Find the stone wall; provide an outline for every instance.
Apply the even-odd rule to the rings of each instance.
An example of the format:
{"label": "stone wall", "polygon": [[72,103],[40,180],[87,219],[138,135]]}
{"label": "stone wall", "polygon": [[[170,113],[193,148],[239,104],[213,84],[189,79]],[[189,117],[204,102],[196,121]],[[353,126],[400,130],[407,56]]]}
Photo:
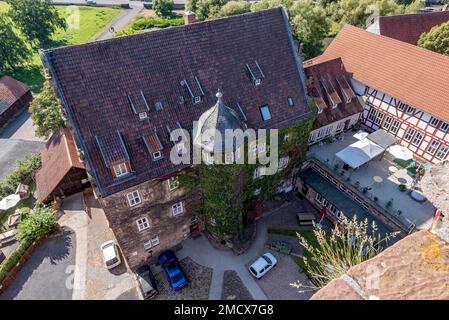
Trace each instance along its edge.
{"label": "stone wall", "polygon": [[[156,261],[161,252],[179,245],[182,241],[190,235],[192,220],[201,204],[201,196],[199,192],[186,193],[179,188],[173,191],[169,191],[168,180],[153,180],[141,184],[137,186],[117,193],[100,200],[106,216],[126,259],[130,267],[134,269],[147,261],[151,262]],[[126,195],[135,190],[139,191],[142,202],[136,206],[130,207]],[[136,220],[144,217],[148,218],[151,228],[139,231]],[[172,210],[172,205],[182,201],[183,205],[183,213],[173,217]],[[144,248],[144,243],[157,236],[161,242],[147,251]],[[197,219],[200,231],[202,228],[200,219]]]}

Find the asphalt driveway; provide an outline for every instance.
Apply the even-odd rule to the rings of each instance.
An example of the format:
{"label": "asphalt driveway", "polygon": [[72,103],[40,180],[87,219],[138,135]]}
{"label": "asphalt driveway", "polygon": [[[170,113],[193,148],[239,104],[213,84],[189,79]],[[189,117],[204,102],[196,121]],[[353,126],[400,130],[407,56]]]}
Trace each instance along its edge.
{"label": "asphalt driveway", "polygon": [[64,235],[46,239],[35,251],[17,275],[17,276],[2,296],[0,296],[0,300],[72,300],[74,267],[75,265],[75,234],[67,231]]}

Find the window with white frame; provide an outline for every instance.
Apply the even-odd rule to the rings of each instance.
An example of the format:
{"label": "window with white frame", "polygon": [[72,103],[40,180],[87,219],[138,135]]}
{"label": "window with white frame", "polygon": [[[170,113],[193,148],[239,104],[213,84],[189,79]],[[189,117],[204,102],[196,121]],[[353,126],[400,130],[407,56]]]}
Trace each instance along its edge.
{"label": "window with white frame", "polygon": [[441,143],[435,140],[432,140],[427,149],[427,153],[431,154],[432,156],[438,148],[440,144]]}
{"label": "window with white frame", "polygon": [[234,154],[233,152],[229,152],[225,154],[225,163],[228,164],[233,164],[234,162]]}
{"label": "window with white frame", "polygon": [[385,121],[383,122],[382,127],[383,129],[388,130],[390,127],[392,122],[392,118],[390,117],[386,117]]}
{"label": "window with white frame", "polygon": [[178,202],[180,203],[177,203],[173,205],[172,206],[172,215],[175,216],[179,215],[183,213],[183,206],[182,202]]}
{"label": "window with white frame", "polygon": [[432,116],[429,122],[429,123],[431,126],[436,127],[438,126],[439,120],[437,118],[433,117]]}
{"label": "window with white frame", "polygon": [[128,172],[127,168],[125,163],[120,163],[118,164],[113,166],[113,169],[116,177],[119,177],[127,174]]}
{"label": "window with white frame", "polygon": [[156,160],[158,160],[162,158],[162,154],[161,151],[156,151],[158,152],[155,152],[151,155],[153,155],[153,159]]}
{"label": "window with white frame", "polygon": [[400,122],[398,120],[394,120],[392,123],[390,130],[391,132],[395,134],[397,133],[400,126]]}
{"label": "window with white frame", "polygon": [[374,121],[376,114],[376,110],[372,108],[373,109],[370,109],[368,116],[368,120],[373,121]]}
{"label": "window with white frame", "polygon": [[410,106],[408,106],[406,110],[406,113],[410,115],[412,115],[414,113],[415,109],[414,107]]}
{"label": "window with white frame", "polygon": [[185,239],[186,238],[188,237],[190,232],[189,231],[189,230],[185,225],[182,229],[182,235]]}
{"label": "window with white frame", "polygon": [[378,112],[375,119],[374,123],[378,125],[380,125],[382,121],[384,114],[382,112]]}
{"label": "window with white frame", "polygon": [[445,122],[443,122],[440,127],[440,130],[444,132],[447,132],[449,128],[449,123]]}
{"label": "window with white frame", "polygon": [[445,145],[441,145],[437,152],[435,156],[440,160],[445,160],[449,151],[449,147]]}
{"label": "window with white frame", "polygon": [[149,241],[144,242],[144,249],[145,251],[149,251],[152,248],[160,244],[160,241],[158,236],[155,236],[148,240]]}
{"label": "window with white frame", "polygon": [[423,137],[423,136],[420,132],[416,132],[416,133],[412,141],[412,144],[416,146],[419,146],[422,141]]}
{"label": "window with white frame", "polygon": [[416,131],[412,128],[408,128],[404,137],[404,140],[409,141],[411,140],[415,132]]}
{"label": "window with white frame", "polygon": [[139,231],[142,231],[147,229],[150,228],[150,225],[147,217],[145,217],[138,219],[136,222]]}
{"label": "window with white frame", "polygon": [[345,122],[344,124],[344,122],[340,122],[337,124],[336,131],[337,132],[341,132],[339,131],[343,130]]}
{"label": "window with white frame", "polygon": [[288,164],[289,160],[289,158],[290,157],[287,156],[283,157],[279,159],[278,168],[280,170],[284,169]]}
{"label": "window with white frame", "polygon": [[175,177],[172,177],[167,180],[168,184],[169,190],[172,191],[178,188],[179,186],[179,182],[178,177],[174,176]]}
{"label": "window with white frame", "polygon": [[333,127],[332,126],[328,126],[330,127],[327,127],[325,132],[325,136],[327,136],[331,135],[333,131]]}
{"label": "window with white frame", "polygon": [[132,207],[141,203],[141,200],[140,195],[138,190],[136,190],[132,192],[127,194],[128,205]]}

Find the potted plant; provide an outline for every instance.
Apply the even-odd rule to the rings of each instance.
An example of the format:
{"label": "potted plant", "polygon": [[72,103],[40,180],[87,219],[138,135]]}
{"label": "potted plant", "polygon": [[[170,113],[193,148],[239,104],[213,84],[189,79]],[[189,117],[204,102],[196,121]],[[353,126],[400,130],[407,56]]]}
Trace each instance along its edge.
{"label": "potted plant", "polygon": [[390,199],[386,204],[386,208],[388,209],[392,207],[393,203],[393,199]]}
{"label": "potted plant", "polygon": [[359,189],[360,185],[360,182],[358,181],[356,181],[354,185],[356,189]]}
{"label": "potted plant", "polygon": [[404,184],[399,184],[398,187],[401,192],[403,192],[407,190],[407,186]]}
{"label": "potted plant", "polygon": [[373,201],[376,202],[378,201],[378,197],[374,196]]}

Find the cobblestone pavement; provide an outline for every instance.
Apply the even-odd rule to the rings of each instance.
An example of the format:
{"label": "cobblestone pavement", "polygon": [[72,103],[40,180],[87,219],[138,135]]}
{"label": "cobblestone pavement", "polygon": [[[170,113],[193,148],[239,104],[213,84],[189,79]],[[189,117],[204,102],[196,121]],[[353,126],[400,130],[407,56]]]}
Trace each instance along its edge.
{"label": "cobblestone pavement", "polygon": [[137,295],[133,276],[124,263],[113,269],[109,270],[105,267],[101,256],[101,252],[100,248],[101,244],[109,240],[115,240],[114,234],[109,227],[103,211],[93,197],[90,197],[89,202],[91,209],[90,216],[82,210],[82,194],[80,193],[65,199],[62,209],[63,213],[58,222],[63,226],[67,226],[75,231],[77,246],[74,280],[75,284],[72,299],[76,300],[80,300],[84,299],[88,300],[99,299],[105,300],[120,299],[137,299]]}
{"label": "cobblestone pavement", "polygon": [[307,276],[300,269],[291,256],[275,252],[269,251],[275,256],[278,261],[277,265],[261,278],[258,283],[270,300],[308,300],[313,295],[314,291],[309,288],[303,288],[299,289],[292,286],[293,283],[299,283],[304,286],[309,287],[311,284]]}
{"label": "cobblestone pavement", "polygon": [[187,286],[178,291],[173,290],[168,283],[165,272],[158,267],[158,273],[155,275],[157,282],[159,294],[155,298],[155,300],[207,300],[209,296],[209,292],[212,276],[212,269],[198,264],[191,259],[187,257],[179,261],[180,265],[185,273],[189,282]]}
{"label": "cobblestone pavement", "polygon": [[224,273],[223,279],[222,300],[253,300],[253,298],[248,290],[238,275],[237,271],[231,270],[225,270]]}

